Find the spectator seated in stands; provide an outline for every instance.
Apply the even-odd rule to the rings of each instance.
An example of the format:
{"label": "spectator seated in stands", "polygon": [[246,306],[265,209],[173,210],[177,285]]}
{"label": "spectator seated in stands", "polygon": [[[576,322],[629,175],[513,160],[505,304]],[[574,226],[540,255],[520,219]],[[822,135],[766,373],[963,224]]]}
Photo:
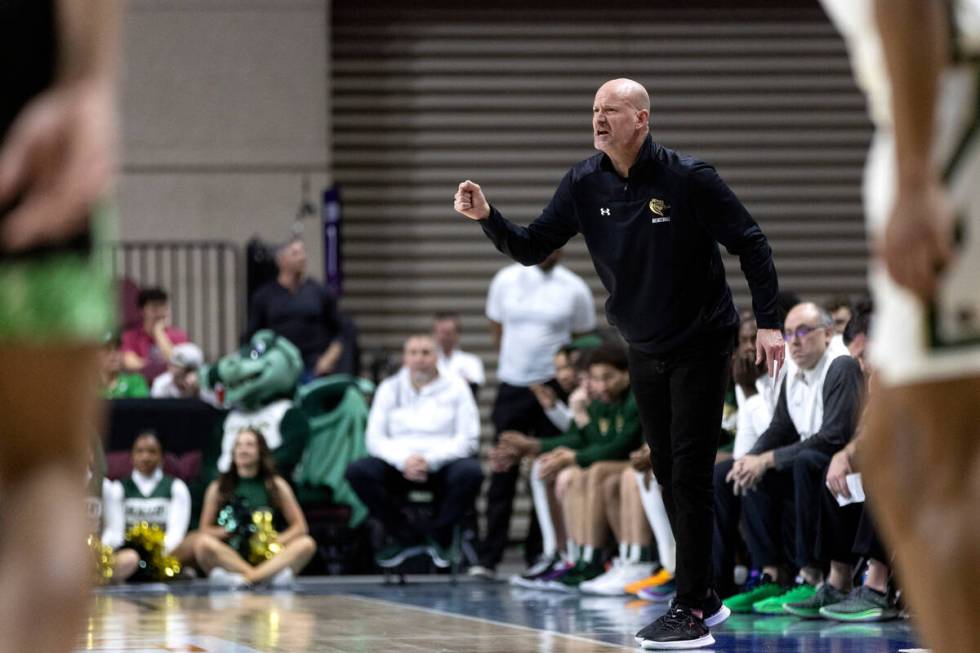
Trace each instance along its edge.
{"label": "spectator seated in stands", "polygon": [[569,345],[565,345],[554,355],[555,375],[554,382],[530,384],[529,388],[534,395],[547,417],[555,427],[564,432],[570,427],[573,417],[573,413],[567,402],[569,396],[585,379],[587,372],[580,375],[574,363],[583,355],[581,350],[574,349]]}
{"label": "spectator seated in stands", "polygon": [[[579,385],[584,385],[588,375],[583,357],[586,352],[602,342],[596,336],[584,336],[577,339],[585,343],[578,347],[572,344],[562,346],[554,356],[555,378],[546,382],[529,384],[528,388],[539,405],[543,414],[558,432],[565,432],[572,423],[573,413],[568,404],[569,396]],[[536,577],[542,569],[548,568],[558,560],[552,546],[548,545],[548,554],[538,556],[525,573],[529,577]],[[479,564],[469,567],[468,575],[490,579],[494,577],[494,571]],[[495,469],[506,470],[502,465]],[[559,540],[564,541],[563,533]],[[498,454],[504,450],[497,449]]]}
{"label": "spectator seated in stands", "polygon": [[834,334],[842,336],[847,325],[852,318],[854,310],[850,298],[844,295],[838,295],[828,300],[825,305],[825,309],[830,315],[833,321],[833,326]]}
{"label": "spectator seated in stands", "polygon": [[[877,534],[871,515],[863,498],[853,497],[848,482],[848,476],[853,475],[855,459],[860,448],[864,429],[859,425],[857,434],[846,446],[834,455],[826,472],[826,491],[822,493],[819,540],[816,544],[816,559],[829,563],[830,571],[826,581],[810,599],[784,605],[788,613],[807,618],[823,618],[846,622],[857,621],[882,621],[895,618],[899,615],[894,592],[889,591],[890,568],[888,562],[890,558]],[[858,305],[843,334],[843,340],[853,358],[859,362],[867,381],[873,373],[864,356],[871,314],[869,306]],[[862,585],[852,588],[854,566],[859,559],[867,560],[868,570]],[[864,459],[863,464],[875,465],[877,461]]]}
{"label": "spectator seated in stands", "polygon": [[124,372],[123,367],[123,354],[120,348],[120,339],[116,334],[110,333],[104,338],[100,359],[100,378],[103,397],[108,399],[129,398],[145,398],[149,396],[149,390],[145,379],[141,374],[134,372]]}
{"label": "spectator seated in stands", "polygon": [[635,594],[641,599],[659,602],[666,601],[673,597],[676,591],[674,576],[676,565],[676,544],[663,498],[660,484],[654,476],[649,445],[645,443],[630,455],[630,468],[624,471],[620,483],[620,493],[635,491],[630,485],[630,476],[641,504],[647,528],[652,529],[655,540],[659,563],[650,575],[625,585],[622,590],[628,594]]}
{"label": "spectator seated in stands", "polygon": [[735,593],[734,570],[736,548],[744,550],[738,526],[741,518],[741,498],[729,490],[725,480],[736,461],[751,451],[760,436],[769,426],[775,406],[776,394],[775,382],[766,374],[765,362],[756,363],[756,346],[757,324],[752,311],[742,311],[738,345],[732,359],[732,378],[737,409],[734,419],[736,427],[731,456],[724,456],[716,463],[714,471],[714,509],[715,515],[712,554],[713,573],[717,591],[722,598]]}
{"label": "spectator seated in stands", "polygon": [[[588,374],[587,353],[603,341],[593,336],[582,336],[578,341],[589,340],[588,344],[582,347],[576,347],[572,344],[562,346],[554,356],[555,379],[544,383],[533,383],[528,386],[546,417],[559,432],[566,432],[573,423],[573,411],[569,405],[570,397],[579,387],[578,400],[588,401]],[[544,532],[543,552],[528,567],[524,573],[511,579],[513,583],[526,586],[533,586],[535,580],[544,572],[554,567],[562,567],[564,560],[558,553],[566,538],[563,519],[556,519],[553,526],[545,523]],[[491,464],[494,468],[504,469],[506,464],[513,465],[518,458],[515,451],[497,446],[491,452],[492,459]],[[545,492],[545,484],[530,478],[532,494]],[[479,575],[471,569],[469,574],[492,578],[493,574],[478,566]],[[555,503],[548,508],[554,514],[556,507]],[[543,495],[536,500],[540,502],[546,500]],[[553,532],[555,528],[559,530],[557,534]],[[553,495],[550,500],[555,501]]]}
{"label": "spectator seated in stands", "polygon": [[[312,558],[316,550],[315,541],[309,536],[306,519],[288,483],[277,472],[269,449],[262,434],[254,429],[242,429],[235,438],[231,467],[207,487],[198,530],[188,536],[184,546],[192,546],[197,566],[206,573],[212,586],[222,588],[247,588],[267,582],[274,588],[286,588],[293,585],[294,578]],[[258,534],[249,530],[252,525],[259,527]]]}
{"label": "spectator seated in stands", "polygon": [[760,435],[769,427],[775,407],[775,393],[771,390],[772,380],[767,377],[765,361],[756,362],[755,343],[755,321],[753,317],[750,322],[752,329],[750,344],[744,349],[740,349],[733,358],[732,374],[736,389],[736,397],[738,409],[733,454],[733,458],[739,459],[752,450]]}
{"label": "spectator seated in stands", "polygon": [[342,326],[336,299],[329,290],[306,275],[306,253],[302,240],[294,238],[277,248],[275,261],[278,271],[276,279],[265,284],[256,291],[250,305],[246,337],[251,338],[258,330],[269,329],[286,338],[300,350],[303,363],[303,382],[332,373],[340,360],[343,352],[343,344],[339,337]]}
{"label": "spectator seated in stands", "polygon": [[438,367],[441,374],[453,373],[458,375],[472,388],[475,397],[478,388],[485,383],[485,374],[483,362],[478,356],[462,351],[459,347],[461,328],[461,321],[458,313],[446,312],[436,314],[433,318],[432,334],[437,344]]}
{"label": "spectator seated in stands", "polygon": [[[821,494],[824,490],[825,471],[833,455],[853,438],[863,393],[863,380],[858,362],[842,351],[830,346],[833,335],[832,320],[826,311],[811,303],[801,303],[787,314],[784,332],[795,367],[784,379],[772,421],[748,454],[733,462],[725,480],[715,491],[741,495],[748,543],[753,565],[763,570],[763,582],[756,589],[725,599],[725,605],[735,612],[755,612],[765,614],[784,614],[784,604],[806,600],[815,594],[817,585],[822,581],[822,567],[815,558],[814,544],[817,540]],[[793,575],[799,570],[804,583],[790,587],[776,583]],[[789,575],[778,573],[784,564],[791,564]]]}
{"label": "spectator seated in stands", "polygon": [[141,291],[138,297],[138,304],[142,313],[142,324],[138,327],[127,330],[122,335],[123,366],[128,372],[140,372],[149,384],[160,374],[164,372],[172,355],[174,346],[189,341],[186,332],[170,325],[170,306],[168,293],[160,288],[149,288]]}
{"label": "spectator seated in stands", "polygon": [[[649,446],[645,444],[630,454],[630,464],[618,475],[612,474],[607,477],[602,488],[606,513],[610,527],[618,544],[618,554],[607,571],[594,579],[582,582],[579,587],[583,593],[613,596],[643,592],[645,597],[660,601],[667,601],[675,591],[672,576],[674,568],[674,541],[658,486],[653,476]],[[647,514],[647,504],[652,500],[660,505],[655,509],[658,521],[657,539],[661,554],[661,571],[666,571],[669,577],[665,578],[663,574],[651,574],[654,565],[651,561],[651,523]],[[666,522],[666,530],[661,529]]]}
{"label": "spectator seated in stands", "polygon": [[845,348],[845,344],[843,341],[843,333],[846,326],[852,317],[856,309],[847,295],[839,295],[830,298],[824,305],[825,309],[830,315],[833,321],[834,336],[833,341],[834,346],[841,348]]}
{"label": "spectator seated in stands", "polygon": [[[553,559],[551,566],[535,563],[521,576],[526,580],[548,579],[571,589],[600,575],[604,571],[599,554],[606,543],[609,527],[602,487],[610,476],[619,476],[628,466],[629,453],[640,446],[642,438],[635,398],[630,391],[628,365],[625,348],[617,343],[605,343],[589,353],[588,391],[583,387],[576,390],[569,399],[574,415],[571,427],[561,435],[538,439],[513,431],[501,433],[500,444],[491,451],[491,467],[512,465],[515,460],[528,455],[535,458],[531,473],[532,491],[544,542],[543,562]],[[564,530],[567,535],[565,563],[558,560],[558,534]],[[561,509],[552,512],[552,497],[556,499]]]}
{"label": "spectator seated in stands", "polygon": [[[175,553],[187,533],[191,512],[191,498],[187,485],[181,480],[163,473],[163,447],[155,431],[147,430],[139,434],[134,441],[131,453],[133,468],[131,475],[117,483],[121,490],[118,497],[127,535],[131,529],[145,523],[149,529],[159,529],[163,535],[163,553],[167,555],[174,554],[181,563],[192,562],[192,551]],[[158,579],[155,575],[157,571],[142,567],[146,579]],[[133,546],[139,553],[140,545],[133,542]],[[151,552],[143,550],[142,558]]]}
{"label": "spectator seated in stands", "polygon": [[[366,441],[369,457],[355,462],[347,469],[347,479],[374,519],[380,522],[391,543],[378,551],[376,561],[379,566],[388,568],[397,566],[410,556],[426,551],[438,567],[450,567],[454,553],[451,549],[453,529],[472,506],[483,480],[483,473],[476,455],[479,449],[479,415],[470,389],[459,376],[440,374],[437,364],[436,343],[430,335],[414,335],[406,340],[403,351],[403,366],[397,374],[384,380],[377,388],[368,419]],[[414,523],[403,512],[401,505],[413,490],[430,490],[435,496],[435,513],[430,524]]]}
{"label": "spectator seated in stands", "polygon": [[217,400],[210,391],[202,391],[199,376],[199,370],[203,364],[203,354],[200,348],[195,344],[188,342],[174,346],[169,362],[167,371],[161,374],[154,379],[149,395],[154,398],[192,398],[205,400],[212,405],[217,405]]}

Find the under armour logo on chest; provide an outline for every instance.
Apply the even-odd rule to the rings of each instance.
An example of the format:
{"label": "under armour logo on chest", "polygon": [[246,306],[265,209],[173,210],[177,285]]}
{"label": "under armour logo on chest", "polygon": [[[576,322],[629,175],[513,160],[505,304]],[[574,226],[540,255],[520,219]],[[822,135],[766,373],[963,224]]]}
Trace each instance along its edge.
{"label": "under armour logo on chest", "polygon": [[603,216],[610,216],[612,211],[608,208],[600,208],[600,215]]}

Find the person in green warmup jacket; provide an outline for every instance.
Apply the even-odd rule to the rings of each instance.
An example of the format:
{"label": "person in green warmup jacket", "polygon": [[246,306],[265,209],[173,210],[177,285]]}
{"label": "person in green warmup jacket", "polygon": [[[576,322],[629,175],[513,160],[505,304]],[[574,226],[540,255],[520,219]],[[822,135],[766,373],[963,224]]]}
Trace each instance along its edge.
{"label": "person in green warmup jacket", "polygon": [[[247,428],[240,430],[234,442],[231,467],[209,485],[205,494],[199,530],[191,535],[196,563],[208,575],[212,586],[218,588],[241,589],[267,582],[274,588],[287,588],[292,586],[295,575],[301,571],[315,554],[316,542],[309,536],[307,522],[291,488],[285,480],[276,473],[271,454],[263,436],[257,429]],[[275,537],[276,545],[258,548],[247,531],[248,522],[266,511],[273,515],[273,523],[286,525]]]}
{"label": "person in green warmup jacket", "polygon": [[[626,349],[619,343],[605,343],[591,352],[588,361],[588,379],[584,387],[572,393],[569,399],[573,414],[572,423],[562,435],[537,440],[512,431],[501,434],[500,447],[510,449],[522,456],[536,457],[531,474],[544,483],[550,500],[534,502],[541,520],[546,520],[548,511],[556,532],[567,535],[565,561],[558,561],[547,574],[547,583],[573,588],[602,574],[604,570],[597,554],[606,543],[609,528],[602,489],[605,481],[612,475],[620,475],[629,464],[629,453],[642,445],[642,434],[635,397],[631,391]],[[552,503],[557,498],[556,510],[550,510],[547,505]],[[491,452],[491,465],[496,456]]]}
{"label": "person in green warmup jacket", "polygon": [[150,396],[149,388],[143,376],[136,372],[127,372],[123,369],[122,354],[120,347],[120,337],[117,333],[111,332],[104,337],[100,355],[100,379],[102,391],[102,396],[106,399],[133,399],[146,398]]}

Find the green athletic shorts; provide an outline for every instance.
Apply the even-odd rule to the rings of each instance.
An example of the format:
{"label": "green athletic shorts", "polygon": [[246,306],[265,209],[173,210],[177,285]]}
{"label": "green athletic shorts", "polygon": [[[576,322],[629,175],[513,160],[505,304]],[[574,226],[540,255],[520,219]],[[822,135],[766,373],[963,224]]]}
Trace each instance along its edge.
{"label": "green athletic shorts", "polygon": [[108,252],[104,244],[114,216],[110,206],[104,202],[94,210],[91,224],[93,245],[89,252],[75,250],[47,251],[40,255],[5,259],[0,255],[0,342],[11,342],[42,344],[57,342],[99,341],[113,324],[115,304],[111,288]]}

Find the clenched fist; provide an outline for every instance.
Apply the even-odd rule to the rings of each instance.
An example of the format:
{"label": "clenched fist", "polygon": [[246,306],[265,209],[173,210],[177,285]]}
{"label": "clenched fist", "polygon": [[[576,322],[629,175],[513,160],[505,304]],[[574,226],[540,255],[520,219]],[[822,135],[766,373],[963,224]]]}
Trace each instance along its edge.
{"label": "clenched fist", "polygon": [[469,180],[467,180],[459,184],[458,190],[454,197],[454,209],[463,215],[473,220],[483,220],[489,217],[490,213],[490,207],[479,185]]}

